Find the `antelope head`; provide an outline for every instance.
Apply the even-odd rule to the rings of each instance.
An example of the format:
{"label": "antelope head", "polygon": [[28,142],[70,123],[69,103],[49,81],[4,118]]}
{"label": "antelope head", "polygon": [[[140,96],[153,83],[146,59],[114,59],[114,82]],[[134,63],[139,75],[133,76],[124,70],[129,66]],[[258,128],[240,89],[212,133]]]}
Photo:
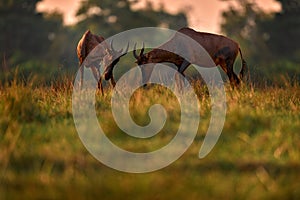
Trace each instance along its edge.
{"label": "antelope head", "polygon": [[143,66],[143,65],[148,63],[152,61],[151,60],[149,53],[145,54],[144,53],[144,44],[143,42],[141,50],[139,54],[140,55],[137,55],[136,48],[136,43],[134,46],[133,54],[136,59],[136,62],[140,67],[142,75],[142,79],[144,84],[144,86],[146,86],[152,73],[153,67],[149,66]]}
{"label": "antelope head", "polygon": [[137,55],[136,50],[136,42],[134,46],[133,54],[136,59],[136,63],[139,65],[142,65],[148,63],[148,59],[146,55],[145,53],[144,55],[144,42],[143,44],[140,52],[139,55]]}
{"label": "antelope head", "polygon": [[119,50],[115,50],[113,46],[113,41],[111,41],[110,45],[110,49],[108,49],[107,55],[104,57],[103,62],[103,63],[105,67],[104,72],[104,76],[105,80],[109,80],[113,76],[112,74],[114,66],[120,61],[120,58],[126,55],[128,51],[129,47],[129,42],[127,45],[124,51],[123,48]]}

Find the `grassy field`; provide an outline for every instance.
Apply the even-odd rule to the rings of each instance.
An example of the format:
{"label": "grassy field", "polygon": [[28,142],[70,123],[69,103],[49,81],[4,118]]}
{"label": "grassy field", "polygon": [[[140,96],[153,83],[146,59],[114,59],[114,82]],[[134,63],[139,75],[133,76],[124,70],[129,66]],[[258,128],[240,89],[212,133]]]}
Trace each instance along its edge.
{"label": "grassy field", "polygon": [[[77,134],[73,120],[72,111],[72,87],[67,84],[57,84],[50,87],[38,86],[32,83],[24,84],[16,81],[0,87],[0,199],[150,199],[285,199],[300,199],[300,87],[298,83],[287,82],[285,86],[279,87],[272,86],[256,88],[243,88],[233,91],[227,87],[227,113],[225,125],[220,139],[210,154],[203,159],[198,159],[198,152],[206,132],[210,117],[210,99],[205,89],[194,83],[200,100],[201,108],[201,119],[198,132],[194,142],[181,158],[169,166],[161,170],[144,174],[129,174],[110,169],[93,158],[84,147]],[[143,114],[150,104],[158,101],[164,105],[169,115],[165,129],[158,135],[150,139],[133,139],[123,134],[114,123],[110,108],[110,94],[103,97],[97,96],[97,116],[105,116],[106,120],[100,122],[110,139],[122,148],[137,152],[147,152],[163,146],[173,138],[180,121],[178,103],[172,93],[160,87],[153,87],[146,90],[138,90],[132,99],[133,117],[139,124],[147,123],[147,116]]]}

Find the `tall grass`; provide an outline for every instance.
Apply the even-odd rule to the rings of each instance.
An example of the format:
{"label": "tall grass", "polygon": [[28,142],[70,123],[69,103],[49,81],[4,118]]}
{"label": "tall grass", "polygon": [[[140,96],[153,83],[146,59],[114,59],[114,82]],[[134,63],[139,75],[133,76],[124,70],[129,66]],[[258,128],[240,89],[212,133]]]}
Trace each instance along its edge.
{"label": "tall grass", "polygon": [[[76,132],[73,120],[71,107],[72,87],[71,81],[67,80],[47,86],[40,86],[32,80],[26,82],[20,81],[13,81],[0,87],[0,199],[60,199],[64,198],[73,199],[131,199],[135,198],[142,199],[258,199],[300,199],[300,193],[300,88],[298,83],[286,82],[285,86],[268,86],[261,88],[243,87],[235,91],[226,86],[227,104],[227,112],[225,125],[221,136],[217,144],[211,153],[203,159],[198,159],[198,153],[209,124],[210,116],[210,99],[206,89],[197,82],[192,83],[199,98],[201,119],[197,135],[194,142],[181,158],[166,168],[155,172],[144,174],[129,174],[116,171],[105,166],[92,157],[83,146]],[[150,121],[145,113],[151,104],[160,103],[164,106],[168,114],[167,122],[164,128],[157,136],[147,139],[136,139],[125,135],[115,124],[110,109],[110,89],[105,90],[106,96],[96,95],[96,107],[100,122],[108,136],[114,143],[127,150],[138,152],[148,152],[159,148],[167,144],[174,136],[180,122],[180,113],[178,102],[171,92],[161,87],[155,86],[148,89],[140,89],[134,93],[130,104],[132,117],[138,124],[145,125]]]}

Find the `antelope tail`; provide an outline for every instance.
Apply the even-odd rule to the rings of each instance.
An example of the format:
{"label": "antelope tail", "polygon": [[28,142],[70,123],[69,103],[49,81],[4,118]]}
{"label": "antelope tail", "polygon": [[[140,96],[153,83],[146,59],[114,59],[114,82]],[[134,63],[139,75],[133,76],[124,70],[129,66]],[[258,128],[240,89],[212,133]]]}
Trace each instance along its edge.
{"label": "antelope tail", "polygon": [[239,47],[239,51],[242,62],[242,66],[241,71],[239,77],[241,80],[242,80],[244,76],[246,71],[247,71],[247,64],[245,60],[243,58],[242,53],[240,48]]}

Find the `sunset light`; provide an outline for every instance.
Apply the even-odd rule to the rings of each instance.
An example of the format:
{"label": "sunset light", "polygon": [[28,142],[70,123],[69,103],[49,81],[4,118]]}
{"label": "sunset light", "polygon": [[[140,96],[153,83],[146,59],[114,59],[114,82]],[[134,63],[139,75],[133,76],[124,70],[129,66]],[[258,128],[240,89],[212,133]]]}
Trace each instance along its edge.
{"label": "sunset light", "polygon": [[[192,0],[188,1],[180,0],[150,0],[151,3],[153,3],[154,8],[159,9],[162,5],[169,13],[176,13],[180,11],[186,12],[190,26],[198,30],[212,32],[220,32],[219,26],[221,21],[221,12],[225,9],[230,5],[235,5],[235,1],[233,0],[224,1],[220,0]],[[56,10],[62,12],[64,15],[64,21],[66,25],[74,24],[76,21],[75,14],[80,5],[81,0],[66,0],[62,1],[58,0],[42,0],[38,5],[38,10],[43,11],[52,11]],[[276,11],[280,10],[280,4],[279,4],[273,0],[256,0],[257,5],[262,9],[266,11]],[[141,8],[145,6],[146,0],[141,0],[136,7]],[[173,6],[168,6],[171,4]]]}
{"label": "sunset light", "polygon": [[300,0],[0,0],[0,193],[0,199],[41,199],[162,200],[166,199],[191,200],[202,199],[206,200],[249,199],[261,200],[270,199],[300,199]]}

